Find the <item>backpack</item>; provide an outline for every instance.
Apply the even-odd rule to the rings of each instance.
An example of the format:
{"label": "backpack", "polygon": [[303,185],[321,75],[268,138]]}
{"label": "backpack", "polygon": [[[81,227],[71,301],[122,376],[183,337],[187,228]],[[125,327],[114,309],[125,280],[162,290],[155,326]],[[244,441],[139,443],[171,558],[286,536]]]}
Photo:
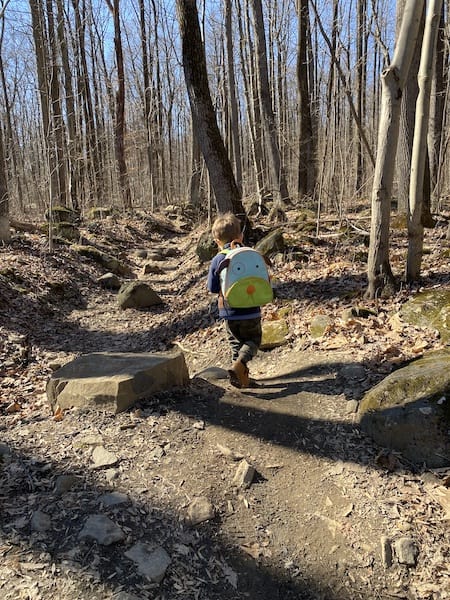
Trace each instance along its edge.
{"label": "backpack", "polygon": [[246,247],[239,247],[228,250],[221,250],[226,257],[219,266],[219,276],[222,294],[224,299],[231,308],[247,308],[258,307],[270,303],[273,299],[273,292],[266,263],[262,254],[256,250]]}

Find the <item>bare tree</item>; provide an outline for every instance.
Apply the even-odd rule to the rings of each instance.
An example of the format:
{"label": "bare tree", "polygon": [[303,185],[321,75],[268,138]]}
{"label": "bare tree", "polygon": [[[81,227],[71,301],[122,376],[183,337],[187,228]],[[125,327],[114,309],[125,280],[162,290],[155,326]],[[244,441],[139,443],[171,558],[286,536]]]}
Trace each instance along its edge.
{"label": "bare tree", "polygon": [[311,110],[311,98],[309,86],[308,51],[307,53],[309,33],[309,15],[308,0],[298,0],[298,33],[297,66],[297,79],[299,103],[299,126],[298,141],[299,149],[298,172],[298,181],[297,190],[300,197],[312,194],[315,184],[315,148],[312,125]]}
{"label": "bare tree", "polygon": [[238,214],[244,213],[238,188],[234,177],[229,159],[217,124],[209,88],[204,47],[202,42],[196,4],[195,0],[177,0],[177,10],[182,41],[182,50],[183,66],[194,126],[197,130],[199,143],[209,174],[215,197],[218,212],[225,212],[231,210]]}
{"label": "bare tree", "polygon": [[276,203],[281,203],[284,201],[289,201],[289,196],[284,168],[281,163],[281,159],[277,136],[277,131],[270,93],[270,89],[268,73],[265,30],[261,0],[251,0],[255,38],[255,44],[257,71],[257,78],[259,98],[260,102],[262,123],[265,134],[267,145],[267,150],[272,181],[274,197]]}
{"label": "bare tree", "polygon": [[402,92],[404,87],[416,45],[417,36],[419,32],[422,6],[414,0],[406,0],[402,22],[397,39],[393,58],[389,66],[383,72],[381,77],[382,89],[381,110],[378,139],[377,153],[372,192],[372,210],[370,240],[368,263],[368,287],[366,293],[367,297],[373,298],[379,288],[387,284],[394,285],[395,281],[389,261],[389,228],[393,178],[396,152],[398,139]]}
{"label": "bare tree", "polygon": [[120,0],[106,0],[113,17],[114,27],[114,44],[116,60],[117,74],[117,88],[115,96],[114,131],[114,141],[115,155],[118,167],[119,177],[119,185],[124,207],[129,210],[132,205],[125,155],[125,146],[124,142],[125,130],[125,80],[120,20]]}
{"label": "bare tree", "polygon": [[419,93],[417,99],[413,146],[412,150],[408,220],[408,248],[406,272],[406,278],[409,282],[417,280],[420,274],[420,268],[423,249],[423,225],[422,221],[423,185],[426,161],[428,160],[427,149],[427,137],[429,118],[432,77],[434,60],[439,23],[442,4],[442,0],[430,0],[427,12],[418,78],[419,86]]}

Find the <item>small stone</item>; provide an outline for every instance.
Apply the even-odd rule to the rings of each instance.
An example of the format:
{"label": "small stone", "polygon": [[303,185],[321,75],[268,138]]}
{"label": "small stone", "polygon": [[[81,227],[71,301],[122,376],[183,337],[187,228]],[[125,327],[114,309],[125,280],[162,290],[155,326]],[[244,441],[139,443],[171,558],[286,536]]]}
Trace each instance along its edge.
{"label": "small stone", "polygon": [[114,469],[110,468],[112,469],[108,469],[104,472],[105,474],[106,480],[109,482],[111,482],[118,478],[119,474],[119,471],[116,469]]}
{"label": "small stone", "polygon": [[126,493],[114,492],[104,494],[100,497],[100,501],[106,506],[109,507],[114,506],[125,503],[129,501],[129,497]]}
{"label": "small stone", "polygon": [[200,523],[215,518],[215,511],[213,506],[209,500],[205,497],[199,497],[194,499],[191,503],[188,508],[187,514],[189,522],[192,526],[194,526]]}
{"label": "small stone", "polygon": [[105,449],[103,446],[97,446],[94,450],[92,454],[93,465],[92,468],[102,468],[108,466],[114,466],[118,461],[118,457],[114,454]]}
{"label": "small stone", "polygon": [[98,542],[99,544],[107,546],[125,539],[125,534],[121,528],[105,515],[98,514],[89,516],[85,523],[85,524],[79,535],[79,539],[92,539]]}
{"label": "small stone", "polygon": [[55,492],[61,495],[67,492],[78,484],[81,480],[80,478],[74,475],[61,475],[57,477],[55,484]]}
{"label": "small stone", "polygon": [[249,464],[244,458],[239,464],[237,470],[233,479],[234,484],[241,488],[248,488],[252,484],[255,473],[254,467]]}
{"label": "small stone", "polygon": [[167,553],[162,547],[157,547],[155,550],[140,542],[138,542],[125,553],[125,556],[137,564],[138,569],[141,574],[149,579],[150,581],[159,583],[164,577],[166,571],[171,562],[170,556]]}
{"label": "small stone", "polygon": [[416,564],[418,553],[418,549],[413,539],[408,537],[403,537],[396,540],[394,546],[395,550],[398,560],[400,564],[404,564],[410,566],[415,566]]}
{"label": "small stone", "polygon": [[383,566],[388,569],[392,564],[392,551],[391,540],[386,536],[381,536],[381,554]]}
{"label": "small stone", "polygon": [[357,412],[359,404],[357,400],[351,400],[346,402],[345,409],[346,414],[353,414]]}
{"label": "small stone", "polygon": [[45,532],[51,528],[51,520],[48,514],[38,510],[33,513],[31,520],[31,526],[32,530],[39,532]]}

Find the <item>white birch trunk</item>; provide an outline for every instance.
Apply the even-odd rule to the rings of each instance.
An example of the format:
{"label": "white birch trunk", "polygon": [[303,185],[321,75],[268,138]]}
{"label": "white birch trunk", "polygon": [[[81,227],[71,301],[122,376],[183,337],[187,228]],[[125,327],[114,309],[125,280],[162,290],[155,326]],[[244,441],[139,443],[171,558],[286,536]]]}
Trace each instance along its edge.
{"label": "white birch trunk", "polygon": [[394,284],[394,279],[389,261],[389,228],[393,180],[396,154],[398,140],[402,93],[414,52],[423,7],[422,0],[406,0],[403,17],[392,61],[390,65],[384,70],[381,76],[382,95],[381,100],[381,111],[379,127],[377,153],[372,192],[372,212],[370,242],[368,262],[368,287],[366,295],[371,298],[375,297],[378,288],[387,283]]}
{"label": "white birch trunk", "polygon": [[418,77],[419,90],[416,105],[414,135],[412,152],[409,194],[408,227],[408,247],[406,271],[406,280],[409,282],[417,280],[419,276],[423,249],[423,226],[422,222],[423,188],[425,165],[427,158],[427,139],[430,109],[430,102],[432,82],[433,68],[439,22],[442,5],[442,0],[430,0],[427,12]]}

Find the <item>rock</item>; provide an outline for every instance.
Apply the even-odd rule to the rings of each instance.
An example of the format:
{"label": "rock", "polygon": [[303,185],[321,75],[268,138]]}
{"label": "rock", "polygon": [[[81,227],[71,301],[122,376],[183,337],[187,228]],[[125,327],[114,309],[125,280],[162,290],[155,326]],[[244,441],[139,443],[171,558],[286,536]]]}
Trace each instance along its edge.
{"label": "rock", "polygon": [[418,554],[418,549],[413,539],[408,537],[402,537],[395,541],[394,546],[395,552],[397,557],[400,564],[404,564],[410,566],[415,566]]}
{"label": "rock", "polygon": [[381,554],[383,566],[386,568],[392,567],[392,551],[391,540],[386,536],[381,536]]}
{"label": "rock", "polygon": [[188,508],[187,514],[188,520],[190,525],[194,526],[205,521],[215,518],[215,511],[213,506],[209,500],[205,497],[198,497],[193,500],[190,504]]}
{"label": "rock", "polygon": [[439,331],[441,339],[446,343],[450,343],[450,289],[434,289],[416,294],[413,298],[404,304],[401,310],[400,315],[403,320],[418,327],[428,327]]}
{"label": "rock", "polygon": [[112,215],[113,211],[111,207],[102,207],[99,206],[95,207],[91,207],[88,211],[86,216],[87,220],[92,220],[103,219],[107,217]]}
{"label": "rock", "polygon": [[354,364],[348,364],[343,366],[340,370],[340,375],[346,380],[350,379],[353,380],[364,380],[366,377],[366,373],[365,369],[362,365]]}
{"label": "rock", "polygon": [[450,440],[447,432],[450,425],[450,349],[433,352],[392,373],[367,393],[360,403],[358,414],[361,428],[382,446],[399,451],[412,462],[434,468],[444,467],[450,465]]}
{"label": "rock", "polygon": [[261,350],[266,350],[281,346],[287,343],[286,337],[289,332],[289,328],[285,319],[277,319],[279,320],[267,321],[263,321],[262,326],[262,340],[260,346]]}
{"label": "rock", "polygon": [[81,478],[77,476],[68,474],[70,475],[61,475],[57,477],[55,484],[55,492],[61,495],[67,492],[81,482]]}
{"label": "rock", "polygon": [[370,309],[365,308],[361,307],[350,307],[352,308],[345,309],[342,313],[341,317],[343,321],[347,321],[356,318],[361,318],[366,319],[372,316],[376,316],[376,312]]}
{"label": "rock", "polygon": [[278,252],[283,252],[285,249],[285,245],[283,235],[281,229],[276,229],[268,234],[260,240],[258,242],[255,246],[255,249],[265,256]]}
{"label": "rock", "polygon": [[93,467],[91,468],[96,468],[111,467],[117,464],[119,458],[114,454],[105,449],[103,446],[98,446],[94,448],[92,455]]}
{"label": "rock", "polygon": [[162,581],[168,567],[171,563],[171,559],[163,547],[157,547],[156,549],[152,549],[143,543],[138,542],[125,553],[125,556],[137,564],[138,570],[143,576],[147,577],[150,581],[158,583]]}
{"label": "rock", "polygon": [[248,463],[244,458],[239,464],[237,470],[233,479],[233,483],[237,486],[241,488],[248,488],[252,484],[255,474],[255,470],[253,466]]}
{"label": "rock", "polygon": [[145,264],[144,264],[141,271],[142,275],[155,274],[159,275],[164,273],[164,270],[159,266],[149,262]]}
{"label": "rock", "polygon": [[97,407],[119,413],[134,405],[138,401],[150,397],[157,392],[177,386],[186,386],[190,380],[184,356],[181,352],[152,354],[153,353],[115,353],[101,352],[83,355],[68,363],[52,374],[47,384],[47,397],[53,410],[57,404],[62,409],[73,407]]}
{"label": "rock", "polygon": [[346,402],[345,409],[345,413],[350,415],[356,413],[358,409],[359,405],[358,401],[356,400],[350,400]]}
{"label": "rock", "polygon": [[89,516],[85,523],[85,524],[79,535],[79,539],[92,539],[105,546],[124,540],[126,536],[122,529],[110,519],[107,516],[100,514]]}
{"label": "rock", "polygon": [[48,514],[38,510],[33,513],[31,520],[31,526],[32,530],[39,532],[45,532],[51,528],[51,520]]}
{"label": "rock", "polygon": [[145,282],[135,281],[134,282],[123,284],[118,293],[117,300],[119,305],[122,309],[133,308],[146,308],[162,304],[163,302],[159,295]]}
{"label": "rock", "polygon": [[199,240],[197,244],[196,251],[198,258],[201,263],[208,262],[215,256],[218,251],[217,245],[212,238],[210,232],[206,231],[201,235]]}
{"label": "rock", "polygon": [[117,259],[109,255],[102,252],[93,246],[77,244],[72,244],[71,249],[81,256],[88,258],[101,265],[106,269],[118,275],[128,276],[132,273],[130,267],[122,263]]}
{"label": "rock", "polygon": [[225,379],[227,380],[229,376],[227,370],[222,368],[216,367],[209,367],[204,369],[194,376],[200,378],[210,381],[220,380]]}
{"label": "rock", "polygon": [[129,498],[127,494],[115,491],[110,493],[104,494],[99,498],[103,505],[108,507],[115,506],[129,502]]}
{"label": "rock", "polygon": [[118,276],[111,272],[110,272],[103,275],[97,279],[97,282],[103,287],[107,289],[119,290],[122,284],[122,283]]}
{"label": "rock", "polygon": [[315,315],[312,320],[310,324],[310,333],[311,337],[316,339],[322,337],[330,328],[333,322],[331,318],[326,315],[319,314],[321,315]]}

